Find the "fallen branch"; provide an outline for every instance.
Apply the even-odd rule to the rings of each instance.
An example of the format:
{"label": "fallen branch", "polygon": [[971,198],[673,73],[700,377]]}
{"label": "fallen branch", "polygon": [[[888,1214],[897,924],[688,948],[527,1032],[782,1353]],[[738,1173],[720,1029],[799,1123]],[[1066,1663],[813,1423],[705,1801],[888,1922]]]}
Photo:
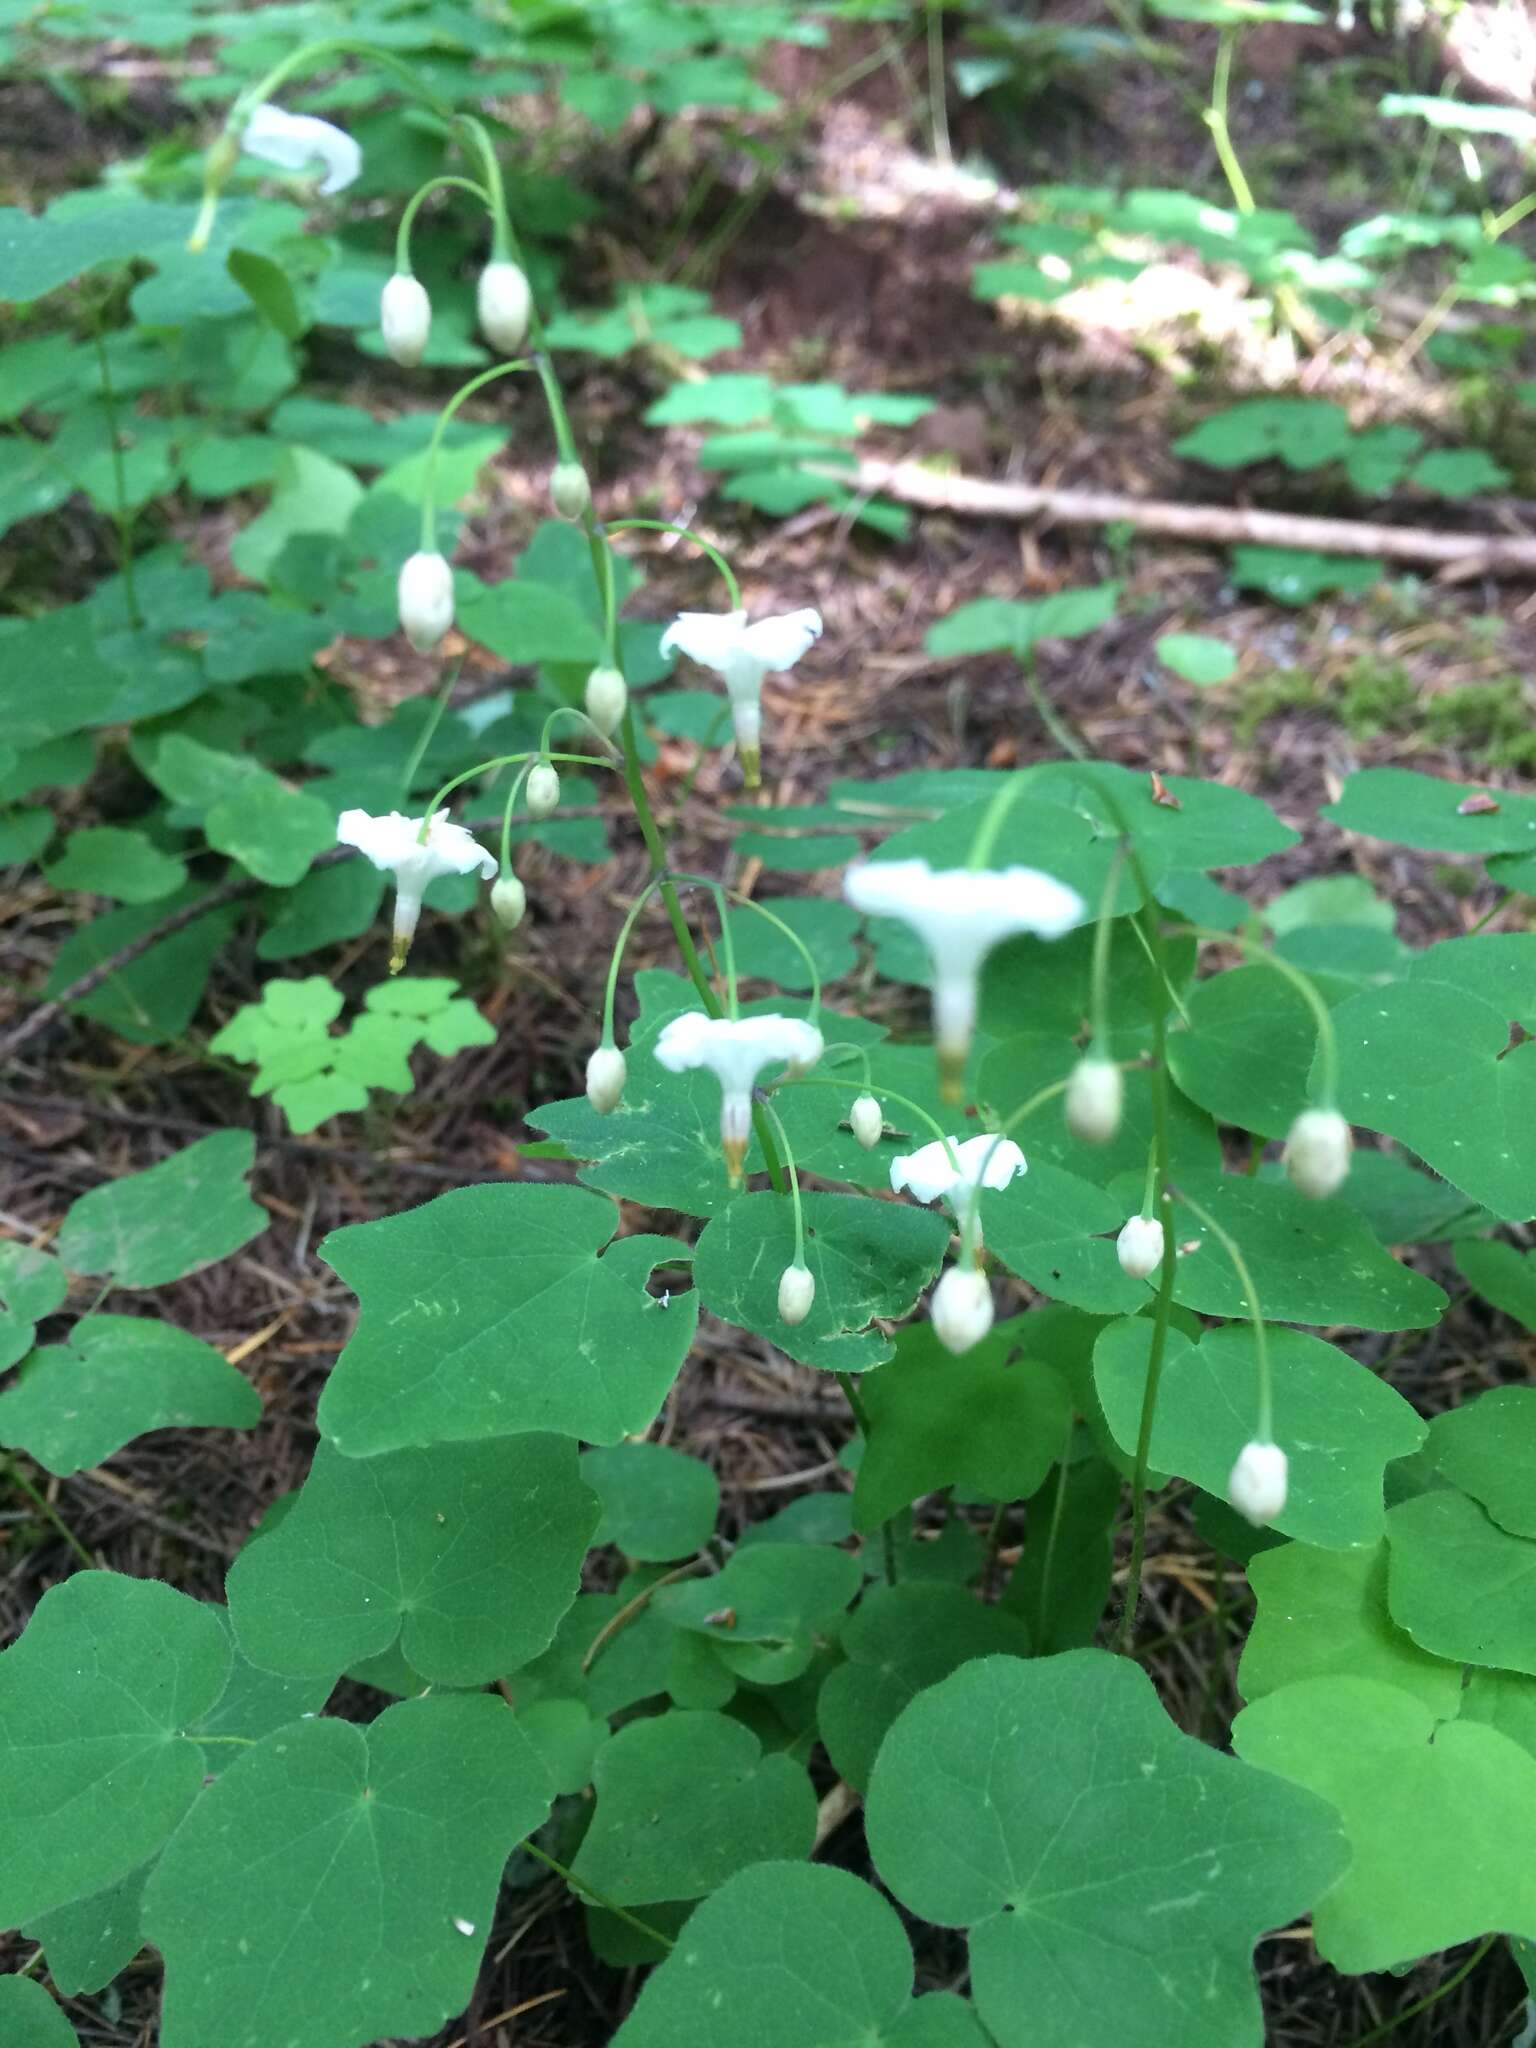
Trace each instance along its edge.
{"label": "fallen branch", "polygon": [[1064,524],[1098,526],[1121,521],[1139,530],[1195,542],[1240,543],[1439,565],[1460,576],[1536,574],[1536,536],[1454,533],[1233,507],[1146,500],[1114,493],[1063,489],[946,474],[920,465],[864,458],[852,474],[845,469],[826,473],[864,493],[880,493],[906,504],[968,516],[1019,519],[1039,517]]}

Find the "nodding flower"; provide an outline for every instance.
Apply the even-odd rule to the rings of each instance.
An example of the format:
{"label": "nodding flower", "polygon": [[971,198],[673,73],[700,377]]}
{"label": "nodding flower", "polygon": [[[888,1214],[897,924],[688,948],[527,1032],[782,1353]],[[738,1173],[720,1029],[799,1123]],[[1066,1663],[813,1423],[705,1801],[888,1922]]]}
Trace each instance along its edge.
{"label": "nodding flower", "polygon": [[762,681],[768,671],[787,672],[822,635],[822,619],[817,611],[807,608],[789,614],[768,616],[750,624],[744,609],[724,614],[681,613],[661,638],[660,649],[663,656],[677,650],[721,675],[726,685],[744,778],[749,788],[758,786],[760,771]]}
{"label": "nodding flower", "polygon": [[782,1062],[792,1075],[806,1072],[819,1060],[825,1045],[821,1031],[809,1022],[776,1014],[738,1018],[713,1018],[694,1010],[672,1018],[659,1035],[654,1050],[658,1062],[674,1074],[705,1067],[717,1076],[722,1089],[721,1141],[731,1185],[740,1185],[751,1128],[752,1090],[763,1067]]}
{"label": "nodding flower", "polygon": [[930,1203],[943,1199],[954,1203],[967,1202],[976,1187],[1000,1191],[1028,1169],[1021,1148],[1012,1140],[983,1132],[964,1140],[933,1141],[912,1154],[895,1157],[891,1163],[890,1176],[893,1192],[910,1192],[919,1202]]}
{"label": "nodding flower", "polygon": [[435,813],[422,837],[423,820],[395,812],[376,817],[359,808],[342,812],[337,827],[337,843],[356,847],[377,868],[394,874],[396,890],[390,972],[398,972],[404,964],[418,922],[423,894],[431,882],[444,875],[477,872],[486,881],[498,872],[496,857],[481,847],[466,828],[451,821],[446,810]]}
{"label": "nodding flower", "polygon": [[1342,1186],[1349,1173],[1353,1141],[1351,1127],[1337,1110],[1312,1108],[1302,1111],[1292,1123],[1282,1155],[1291,1181],[1301,1193],[1313,1199],[1327,1199]]}
{"label": "nodding flower", "polygon": [[421,654],[434,651],[454,621],[454,586],[451,566],[443,555],[434,551],[418,551],[404,560],[397,579],[397,606],[401,624],[411,645]]}
{"label": "nodding flower", "polygon": [[865,862],[848,868],[843,889],[848,902],[866,913],[898,919],[912,928],[927,947],[933,970],[933,1017],[939,1064],[941,1093],[948,1102],[961,1099],[964,1067],[975,1028],[981,969],[989,953],[1006,938],[1025,933],[1052,939],[1083,921],[1087,907],[1075,890],[1038,871],[1020,866],[999,870],[935,870],[923,859]]}
{"label": "nodding flower", "polygon": [[1245,1444],[1230,1474],[1228,1484],[1231,1504],[1254,1526],[1263,1527],[1273,1522],[1284,1510],[1287,1497],[1288,1461],[1285,1452],[1272,1442],[1253,1440]]}
{"label": "nodding flower", "polygon": [[947,1350],[956,1355],[966,1352],[987,1335],[993,1324],[995,1312],[990,1283],[978,1266],[954,1264],[947,1268],[938,1282],[930,1301],[930,1318],[936,1335]]}
{"label": "nodding flower", "polygon": [[317,164],[324,168],[319,192],[329,196],[353,184],[362,168],[362,150],[354,138],[330,122],[310,114],[293,114],[274,104],[264,103],[254,109],[240,139],[245,152],[282,169],[298,172]]}
{"label": "nodding flower", "polygon": [[403,367],[415,367],[421,363],[429,338],[432,313],[430,299],[419,279],[409,272],[397,271],[387,281],[381,292],[380,321],[385,348],[394,362]]}

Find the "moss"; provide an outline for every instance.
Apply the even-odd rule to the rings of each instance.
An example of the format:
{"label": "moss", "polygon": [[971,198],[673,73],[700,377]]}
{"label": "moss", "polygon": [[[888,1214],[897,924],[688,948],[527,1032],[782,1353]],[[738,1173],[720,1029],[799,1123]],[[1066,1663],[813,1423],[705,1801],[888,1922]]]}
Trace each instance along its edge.
{"label": "moss", "polygon": [[1404,665],[1361,654],[1328,683],[1303,669],[1283,669],[1255,679],[1234,693],[1234,734],[1242,744],[1251,744],[1264,721],[1283,712],[1306,711],[1331,719],[1358,741],[1386,736],[1423,741],[1464,754],[1474,765],[1536,775],[1536,724],[1524,679],[1513,673],[1487,682],[1459,684],[1437,694],[1423,695]]}

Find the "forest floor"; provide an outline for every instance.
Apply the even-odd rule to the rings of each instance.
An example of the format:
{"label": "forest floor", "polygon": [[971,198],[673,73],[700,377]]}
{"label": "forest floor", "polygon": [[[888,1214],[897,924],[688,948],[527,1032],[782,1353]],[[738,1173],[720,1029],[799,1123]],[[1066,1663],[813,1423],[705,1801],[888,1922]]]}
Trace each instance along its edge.
{"label": "forest floor", "polygon": [[[971,597],[1034,596],[1118,576],[1126,588],[1119,619],[1089,641],[1046,649],[1039,668],[1048,698],[1097,755],[1134,767],[1212,776],[1263,796],[1303,837],[1242,880],[1260,903],[1305,874],[1358,871],[1397,905],[1402,933],[1417,945],[1470,930],[1496,901],[1478,871],[1349,838],[1316,816],[1354,767],[1383,762],[1513,787],[1536,771],[1536,602],[1521,585],[1401,577],[1371,594],[1288,612],[1231,590],[1220,553],[1010,522],[918,513],[906,542],[874,538],[819,510],[774,525],[709,501],[692,430],[642,427],[654,384],[636,360],[589,368],[569,395],[606,515],[696,519],[728,549],[753,609],[820,608],[826,636],[788,688],[769,688],[769,800],[807,801],[835,777],[920,766],[1017,765],[1056,752],[1005,657],[937,662],[921,644],[931,621]],[[43,1243],[75,1196],[217,1128],[253,1126],[268,1230],[241,1254],[160,1294],[160,1312],[225,1351],[259,1387],[266,1415],[255,1431],[162,1433],[69,1480],[37,1475],[47,1513],[12,1490],[0,1514],[0,1636],[9,1639],[74,1554],[211,1598],[257,1518],[308,1469],[316,1395],[351,1325],[352,1297],[318,1255],[327,1233],[472,1181],[568,1170],[519,1156],[528,1105],[578,1091],[615,926],[644,874],[638,838],[596,870],[528,848],[529,919],[503,953],[429,922],[412,965],[457,973],[498,1028],[497,1043],[442,1065],[399,1107],[298,1139],[202,1051],[207,1035],[259,986],[259,963],[238,940],[225,952],[195,1042],[131,1049],[78,1019],[32,1043],[0,1079],[0,1226]],[[992,204],[976,181],[938,175],[910,127],[898,82],[883,74],[814,119],[709,281],[719,309],[741,320],[745,346],[710,367],[836,379],[850,390],[926,392],[941,408],[891,451],[946,449],[961,471],[1165,496],[1190,488],[1167,443],[1223,390],[1265,388],[1282,370],[1213,294],[1161,336],[1002,312],[971,297],[969,269],[988,246]],[[850,1420],[821,1377],[708,1318],[657,1434],[709,1460],[721,1478],[727,1530],[781,1507],[798,1490],[836,1485]],[[635,1977],[589,1960],[577,1912],[558,1883],[508,1890],[475,2005],[442,2048],[580,2048],[605,2041],[633,1997]],[[1247,1616],[1242,1574],[1225,1578],[1176,1508],[1153,1519],[1140,1638],[1163,1700],[1182,1724],[1220,1742],[1238,1703],[1232,1675]],[[1109,152],[1126,180],[1221,191],[1210,143],[1174,83],[1142,74],[1089,107],[1069,104],[1026,136],[973,135],[1005,177],[1092,180]],[[1356,216],[1376,170],[1342,136],[1327,43],[1312,66],[1270,77],[1259,65],[1242,108],[1254,185],[1322,230]],[[1303,1926],[1260,1951],[1269,2041],[1291,2048],[1347,2048],[1410,2007],[1463,1959],[1454,1952],[1405,1978],[1341,1978],[1319,1963]],[[1370,1359],[1425,1411],[1536,1366],[1530,1338],[1478,1307],[1459,1305],[1432,1331]],[[719,869],[729,837],[717,810],[737,795],[734,768],[710,762],[686,792],[694,749],[671,742],[652,774],[687,865]],[[1401,2044],[1509,2042],[1524,1990],[1500,1948],[1448,2000],[1393,2034]],[[32,1007],[63,907],[43,880],[10,877],[0,949],[0,1027]],[[541,451],[513,443],[487,480],[461,554],[487,574],[528,536]],[[145,1958],[105,1997],[70,2007],[83,2040],[122,2048],[151,2039],[159,1967]],[[658,535],[631,536],[647,580],[637,608],[657,618],[708,602],[704,573]],[[1234,682],[1201,694],[1157,667],[1151,643],[1167,630],[1214,632],[1241,656]],[[395,648],[335,648],[330,669],[379,709],[422,686],[422,670]],[[92,140],[66,123],[54,149],[4,166],[29,192],[78,180]],[[61,561],[94,566],[107,542],[91,515],[59,513],[49,524]],[[644,265],[608,225],[591,242],[593,298]],[[677,169],[662,165],[636,189],[648,244],[677,203]],[[402,394],[347,356],[334,393],[384,414]],[[1367,372],[1347,351],[1321,364],[1308,389],[1356,400]],[[327,970],[362,988],[378,977],[382,938],[369,933]],[[779,90],[809,90],[827,54],[790,51]],[[475,649],[465,670],[467,696],[504,686],[503,667]],[[227,535],[215,522],[184,538],[228,578]],[[660,918],[642,921],[635,964],[670,960]],[[954,1982],[959,1948],[920,1958],[930,1983]],[[824,1852],[859,1866],[860,1831],[846,1825]],[[1290,477],[1264,501],[1325,511]],[[1432,413],[1429,389],[1397,393],[1403,417]],[[1519,528],[1536,508],[1512,499],[1492,514]],[[730,170],[703,226],[731,205]]]}

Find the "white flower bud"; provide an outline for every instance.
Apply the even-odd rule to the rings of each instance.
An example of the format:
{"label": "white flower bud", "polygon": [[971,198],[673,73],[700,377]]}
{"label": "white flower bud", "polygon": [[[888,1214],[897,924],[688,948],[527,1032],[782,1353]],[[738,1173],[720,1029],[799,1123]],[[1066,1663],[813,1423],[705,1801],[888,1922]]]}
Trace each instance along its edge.
{"label": "white flower bud", "polygon": [[1291,1180],[1300,1192],[1312,1199],[1324,1199],[1334,1194],[1348,1177],[1353,1139],[1350,1126],[1337,1111],[1314,1108],[1301,1112],[1291,1126],[1282,1155]]}
{"label": "white flower bud", "polygon": [[387,353],[401,367],[415,367],[421,362],[428,342],[432,310],[428,294],[418,279],[409,272],[397,272],[389,278],[381,293],[380,316],[382,333]]}
{"label": "white flower bud", "polygon": [[813,1274],[803,1265],[796,1263],[786,1267],[781,1276],[778,1294],[778,1307],[781,1320],[792,1326],[802,1323],[809,1313],[815,1297],[815,1280]]}
{"label": "white flower bud", "polygon": [[595,1049],[589,1058],[586,1070],[586,1092],[590,1105],[597,1113],[606,1115],[616,1107],[622,1095],[627,1076],[627,1066],[624,1054],[614,1045],[604,1044]]}
{"label": "white flower bud", "polygon": [[480,327],[493,346],[506,356],[516,355],[522,346],[528,331],[532,301],[528,280],[520,266],[510,261],[497,260],[488,264],[480,275],[477,291],[477,312]]}
{"label": "white flower bud", "polygon": [[550,762],[540,760],[529,772],[525,787],[525,799],[529,816],[540,819],[550,816],[558,807],[560,799],[560,781],[558,773]]}
{"label": "white flower bud", "polygon": [[435,649],[453,623],[454,609],[453,575],[449,562],[438,552],[420,551],[410,556],[401,567],[396,588],[400,622],[413,648],[427,654]]}
{"label": "white flower bud", "polygon": [[556,513],[562,518],[572,521],[579,521],[591,503],[590,483],[584,467],[578,462],[560,462],[553,469],[550,482],[551,500]]}
{"label": "white flower bud", "polygon": [[1115,1242],[1121,1269],[1130,1277],[1144,1279],[1156,1271],[1163,1262],[1165,1243],[1164,1227],[1159,1220],[1138,1215],[1128,1219]]}
{"label": "white flower bud", "polygon": [[987,1335],[992,1326],[995,1312],[990,1284],[980,1268],[951,1265],[941,1277],[930,1301],[930,1316],[936,1335],[947,1350],[956,1355],[966,1352]]}
{"label": "white flower bud", "polygon": [[501,877],[493,886],[490,896],[492,912],[504,928],[511,930],[520,924],[525,914],[527,901],[525,887],[515,875],[508,874]]}
{"label": "white flower bud", "polygon": [[1244,1446],[1229,1476],[1228,1487],[1231,1504],[1254,1526],[1263,1527],[1273,1522],[1283,1511],[1286,1503],[1288,1464],[1286,1455],[1276,1444],[1254,1440]]}
{"label": "white flower bud", "polygon": [[881,1139],[885,1127],[882,1106],[873,1096],[865,1094],[855,1099],[849,1113],[849,1121],[853,1134],[864,1149],[872,1149]]}
{"label": "white flower bud", "polygon": [[1070,1076],[1065,1099],[1066,1120],[1071,1133],[1083,1143],[1104,1144],[1113,1139],[1120,1125],[1123,1100],[1123,1079],[1119,1067],[1112,1061],[1091,1054],[1078,1061]]}
{"label": "white flower bud", "polygon": [[584,699],[587,716],[605,737],[614,733],[623,718],[627,703],[627,687],[621,673],[613,668],[601,666],[591,670],[587,680]]}

